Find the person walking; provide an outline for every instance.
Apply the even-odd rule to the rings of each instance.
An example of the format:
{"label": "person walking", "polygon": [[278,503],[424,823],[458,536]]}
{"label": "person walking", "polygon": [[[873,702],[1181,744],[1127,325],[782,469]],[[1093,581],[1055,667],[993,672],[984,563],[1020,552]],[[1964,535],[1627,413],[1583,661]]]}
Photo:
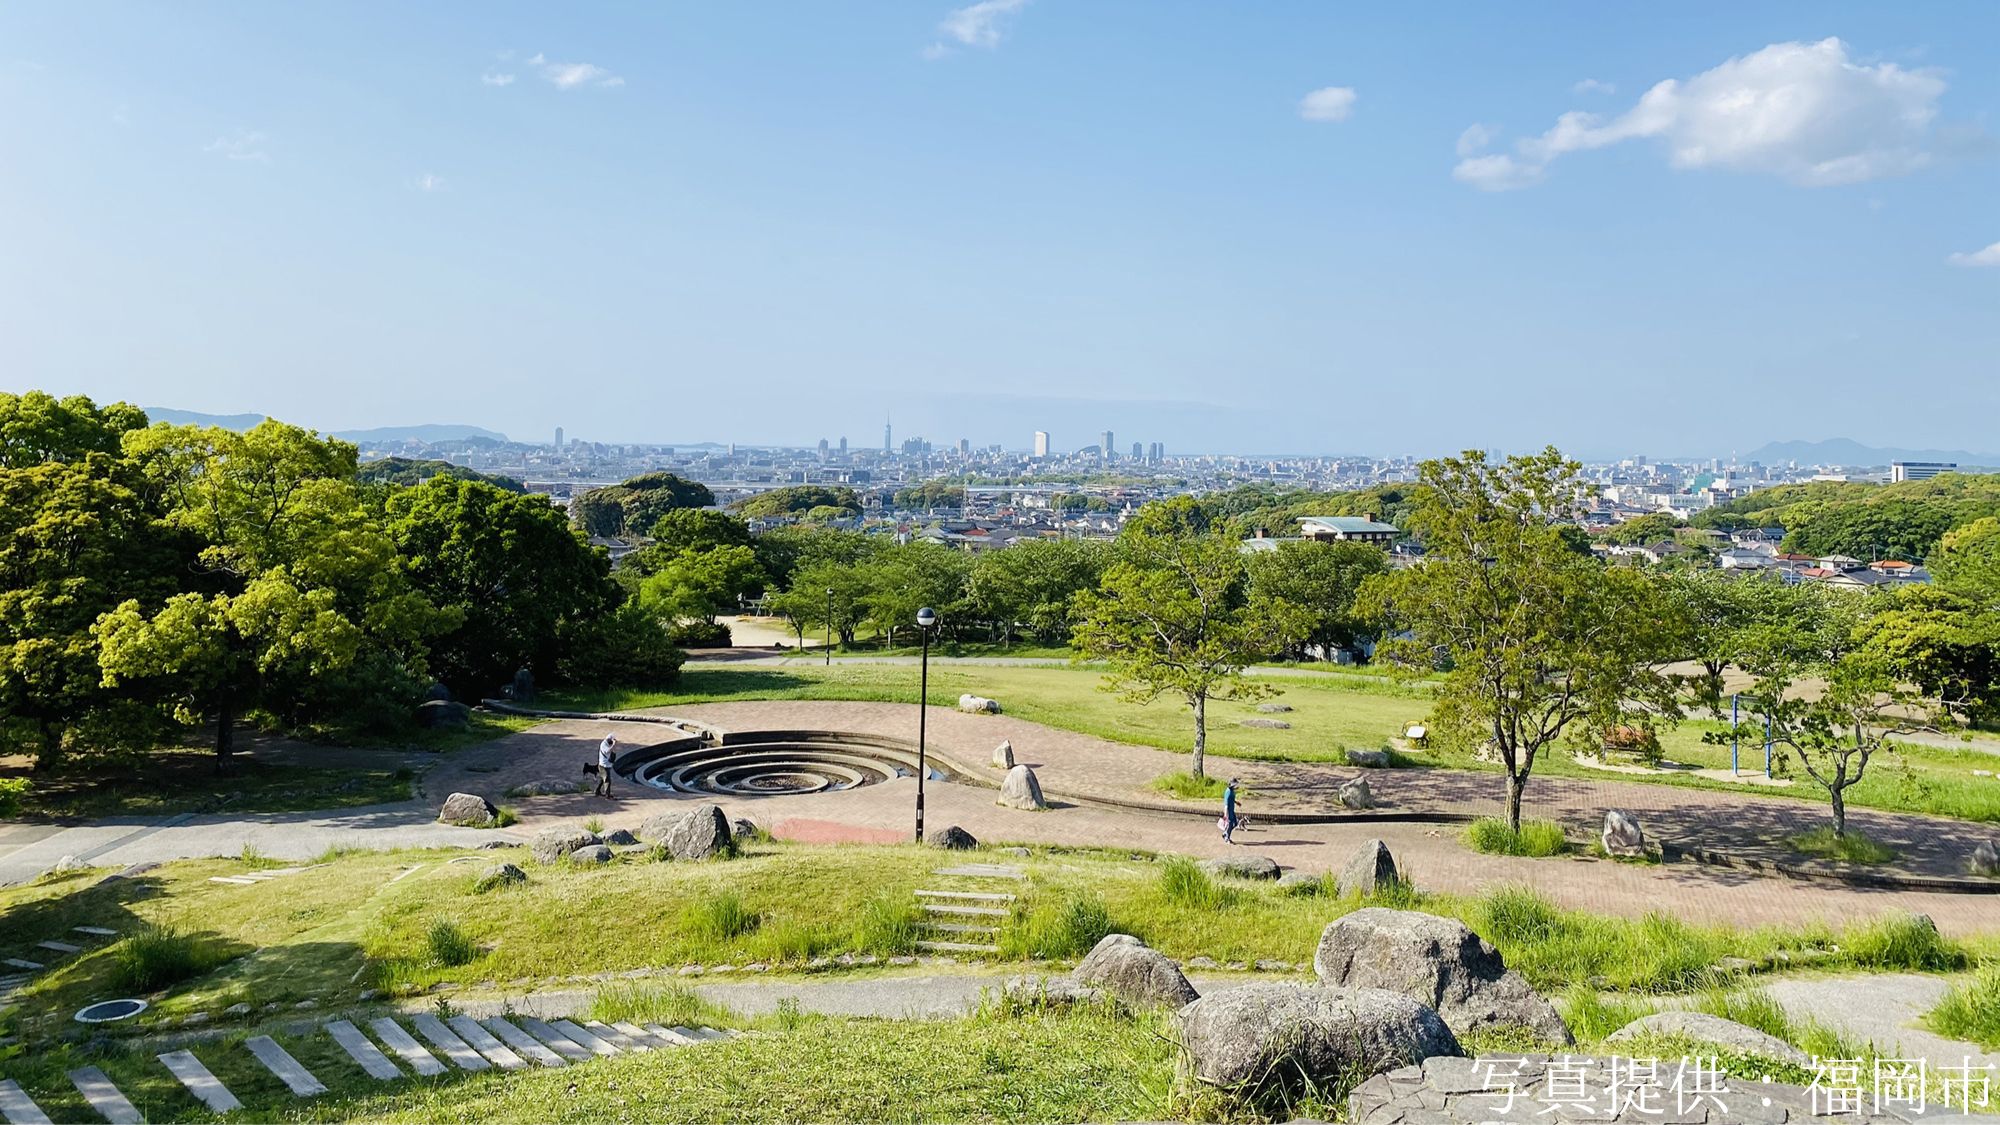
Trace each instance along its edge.
{"label": "person walking", "polygon": [[616,755],[617,741],[615,735],[608,734],[600,743],[598,750],[598,780],[594,795],[611,798],[611,781],[613,774]]}
{"label": "person walking", "polygon": [[1223,796],[1222,835],[1225,843],[1233,844],[1233,832],[1238,824],[1236,808],[1237,798],[1237,779],[1231,778],[1227,783]]}

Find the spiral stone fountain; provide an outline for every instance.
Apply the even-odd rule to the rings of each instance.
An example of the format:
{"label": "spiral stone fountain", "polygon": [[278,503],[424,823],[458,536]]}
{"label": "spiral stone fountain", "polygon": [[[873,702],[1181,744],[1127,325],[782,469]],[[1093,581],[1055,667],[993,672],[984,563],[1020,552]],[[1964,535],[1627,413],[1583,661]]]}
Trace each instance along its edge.
{"label": "spiral stone fountain", "polygon": [[[757,731],[728,733],[718,740],[697,737],[681,739],[625,755],[617,770],[635,783],[675,792],[736,797],[791,795],[841,791],[918,775],[918,759],[915,747],[896,740],[867,735],[821,731]],[[931,758],[927,763],[930,781],[949,780],[950,772]]]}

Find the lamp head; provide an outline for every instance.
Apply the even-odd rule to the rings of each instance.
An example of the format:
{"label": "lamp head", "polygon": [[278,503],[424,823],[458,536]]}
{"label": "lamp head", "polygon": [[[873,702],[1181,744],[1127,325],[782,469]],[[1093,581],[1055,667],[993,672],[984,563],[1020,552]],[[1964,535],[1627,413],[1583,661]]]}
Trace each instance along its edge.
{"label": "lamp head", "polygon": [[937,618],[933,609],[927,606],[919,610],[916,617],[917,624],[922,628],[929,629],[935,625]]}

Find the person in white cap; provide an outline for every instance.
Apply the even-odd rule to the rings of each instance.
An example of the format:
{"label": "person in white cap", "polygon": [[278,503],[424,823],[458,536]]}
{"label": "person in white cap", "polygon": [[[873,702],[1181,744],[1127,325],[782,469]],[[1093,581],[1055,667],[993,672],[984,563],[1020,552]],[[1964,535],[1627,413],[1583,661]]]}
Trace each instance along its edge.
{"label": "person in white cap", "polygon": [[598,780],[594,795],[611,798],[611,783],[616,755],[617,740],[615,735],[609,734],[600,742],[598,750],[597,768]]}

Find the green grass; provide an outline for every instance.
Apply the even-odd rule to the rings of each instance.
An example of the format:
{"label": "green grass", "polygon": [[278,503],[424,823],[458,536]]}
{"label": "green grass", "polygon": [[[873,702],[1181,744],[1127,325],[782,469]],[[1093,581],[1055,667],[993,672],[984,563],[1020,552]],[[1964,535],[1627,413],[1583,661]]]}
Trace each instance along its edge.
{"label": "green grass", "polygon": [[1924,1021],[1931,1030],[1951,1038],[1975,1042],[1985,1051],[2000,1049],[2000,960],[1982,964],[1973,979],[1953,986],[1926,1016]]}
{"label": "green grass", "polygon": [[1052,897],[1039,896],[1030,903],[1017,905],[1000,936],[999,945],[1003,957],[1027,960],[1075,959],[1083,956],[1113,929],[1111,917],[1102,899],[1089,893],[1073,892]]}
{"label": "green grass", "polygon": [[123,993],[150,993],[208,974],[232,955],[217,942],[184,932],[170,925],[147,923],[118,941],[109,951],[112,965],[108,980],[114,990]]}
{"label": "green grass", "polygon": [[1870,865],[1890,862],[1899,855],[1893,848],[1875,841],[1852,829],[1841,835],[1836,835],[1829,825],[1790,838],[1785,842],[1791,850],[1809,856]]}
{"label": "green grass", "polygon": [[682,926],[700,940],[713,943],[725,943],[749,933],[758,927],[761,919],[758,913],[745,907],[741,898],[734,891],[714,891],[687,904],[682,913]]}
{"label": "green grass", "polygon": [[1963,945],[1943,937],[1929,918],[1922,915],[1902,915],[1886,917],[1851,928],[1843,944],[1844,951],[1855,964],[1872,969],[1942,972],[1961,969],[1970,965],[1971,955]]}
{"label": "green grass", "polygon": [[702,998],[689,988],[676,984],[629,983],[600,986],[589,1009],[589,1017],[607,1023],[623,1021],[639,1023],[657,1023],[667,1026],[748,1027],[753,1024],[725,1006]]}
{"label": "green grass", "polygon": [[[1154,779],[1148,783],[1150,788],[1182,800],[1219,800],[1228,784],[1221,779],[1205,775],[1198,777],[1188,771],[1176,771]],[[1249,796],[1245,789],[1240,795]]]}
{"label": "green grass", "polygon": [[1168,900],[1178,905],[1205,910],[1219,909],[1235,903],[1238,897],[1235,887],[1225,886],[1194,860],[1183,856],[1168,856],[1161,861],[1158,877],[1160,890]]}
{"label": "green grass", "polygon": [[1469,825],[1462,836],[1469,848],[1487,854],[1532,857],[1550,857],[1565,853],[1569,846],[1561,825],[1549,821],[1523,820],[1519,833],[1512,830],[1505,821],[1495,818],[1482,818]]}
{"label": "green grass", "polygon": [[456,923],[448,919],[440,918],[433,922],[426,934],[426,947],[429,958],[433,964],[447,968],[454,968],[469,964],[481,954],[481,948],[459,928]]}
{"label": "green grass", "polygon": [[908,954],[914,952],[923,932],[925,917],[924,913],[909,896],[895,897],[885,896],[867,901],[862,907],[856,922],[853,943],[857,950],[883,956]]}
{"label": "green grass", "polygon": [[238,754],[226,776],[215,775],[213,752],[188,748],[154,750],[128,764],[72,766],[53,776],[38,777],[23,795],[19,815],[28,819],[98,818],[116,816],[159,816],[190,812],[277,813],[360,806],[401,801],[411,797],[411,772],[398,766],[322,768],[287,764],[266,764]]}

